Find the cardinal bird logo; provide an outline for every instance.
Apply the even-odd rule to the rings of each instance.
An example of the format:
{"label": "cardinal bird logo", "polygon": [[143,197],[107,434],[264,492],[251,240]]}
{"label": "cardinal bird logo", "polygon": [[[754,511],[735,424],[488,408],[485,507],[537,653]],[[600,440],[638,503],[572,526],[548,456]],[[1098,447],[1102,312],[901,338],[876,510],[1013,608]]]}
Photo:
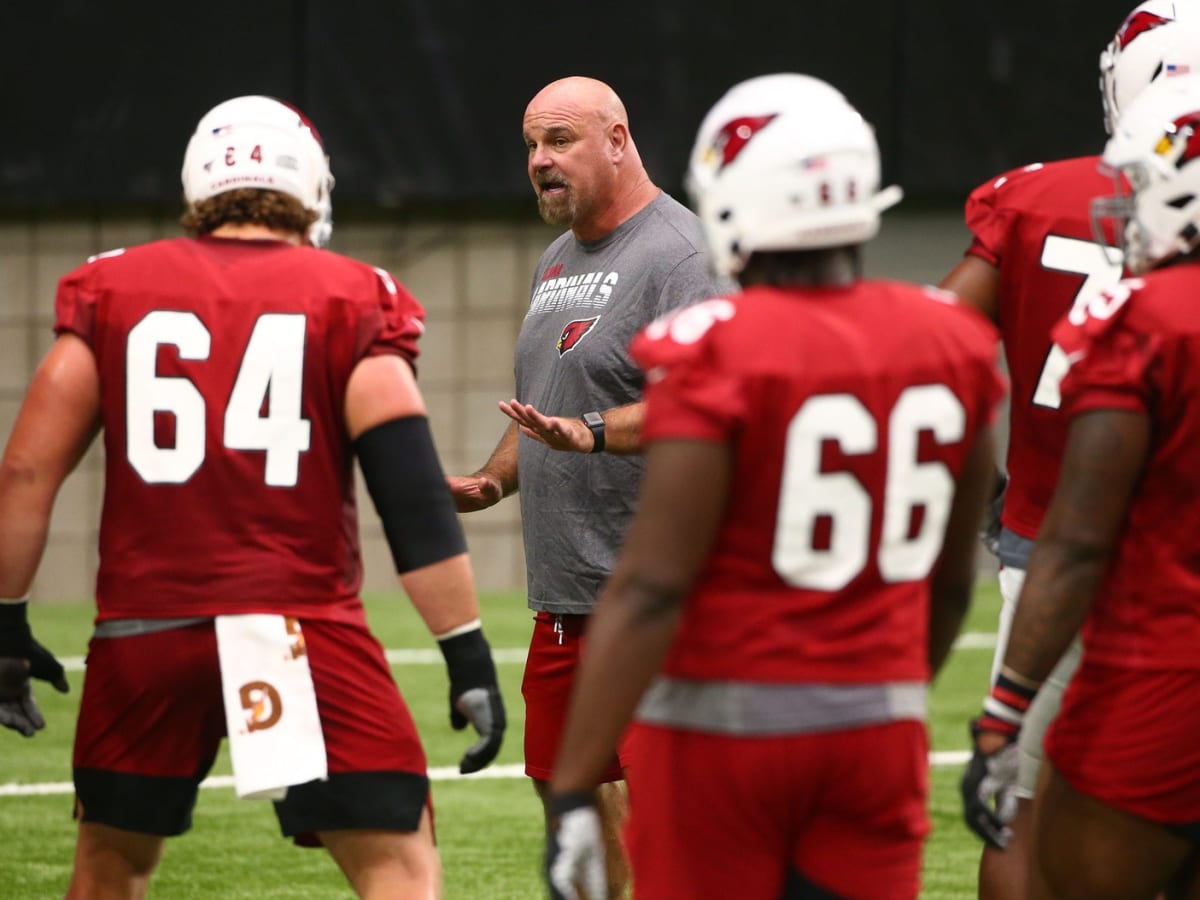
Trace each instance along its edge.
{"label": "cardinal bird logo", "polygon": [[557,341],[556,346],[560,357],[576,347],[582,338],[594,328],[600,317],[596,316],[591,318],[571,321],[564,327]]}
{"label": "cardinal bird logo", "polygon": [[718,171],[731,164],[755,135],[775,118],[777,114],[740,117],[727,122],[717,133],[712,145],[707,152],[707,157],[711,161],[719,154],[721,159],[717,167]]}
{"label": "cardinal bird logo", "polygon": [[1200,157],[1200,110],[1177,118],[1168,128],[1154,149],[1157,154],[1169,160],[1173,160],[1174,166],[1178,169]]}
{"label": "cardinal bird logo", "polygon": [[1143,10],[1139,10],[1131,15],[1123,24],[1117,33],[1116,42],[1122,51],[1135,39],[1142,34],[1153,29],[1166,24],[1172,20],[1160,15]]}

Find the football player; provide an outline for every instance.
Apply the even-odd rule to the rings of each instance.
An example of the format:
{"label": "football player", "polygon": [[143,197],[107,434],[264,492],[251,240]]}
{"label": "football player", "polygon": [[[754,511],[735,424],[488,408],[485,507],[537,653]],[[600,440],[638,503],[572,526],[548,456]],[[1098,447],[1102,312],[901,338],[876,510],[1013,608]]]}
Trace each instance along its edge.
{"label": "football player", "polygon": [[1200,275],[1200,75],[1152,83],[1122,112],[1103,154],[1103,164],[1123,176],[1118,195],[1095,200],[1093,217],[1118,219],[1127,268],[1136,276],[1088,296],[1078,315],[1061,320],[1051,334],[1072,363],[1060,390],[1069,425],[1060,478],[1033,551],[1000,674],[977,725],[981,751],[994,750],[1021,727],[1039,687],[1079,628],[1083,626],[1083,656],[1045,738],[1046,762],[1039,784],[1030,897],[1104,899],[1200,896],[1200,742],[1194,709],[1200,692],[1200,566],[1193,540],[1200,523],[1200,469],[1195,450],[1199,438],[1200,312],[1195,303]]}
{"label": "football player", "polygon": [[[413,722],[362,609],[353,469],[356,456],[381,517],[403,588],[438,641],[448,665],[452,724],[473,724],[481,736],[461,760],[463,772],[480,769],[496,757],[506,723],[490,649],[481,629],[470,561],[433,443],[413,367],[424,314],[416,300],[386,272],[318,248],[329,238],[332,177],[317,131],[299,111],[270,97],[246,96],[220,103],[200,120],[183,159],[186,236],[100,254],[60,280],[56,304],[56,340],[32,380],[0,465],[0,650],[0,723],[29,736],[45,725],[28,686],[31,676],[67,689],[61,668],[30,634],[25,599],[43,551],[54,494],[97,435],[103,433],[106,464],[96,597],[98,613],[89,652],[73,756],[78,840],[69,896],[143,896],[167,837],[188,831],[197,793],[227,732],[232,743],[271,728],[299,727],[302,738],[282,753],[245,764],[265,775],[315,753],[321,771],[271,789],[283,834],[328,849],[360,897],[435,896],[440,888],[425,756]],[[289,700],[281,684],[233,677],[288,657],[307,662],[288,669]],[[292,714],[315,706],[309,731]],[[274,649],[244,651],[255,639]],[[246,772],[235,754],[235,777]]]}
{"label": "football player", "polygon": [[927,818],[927,683],[947,655],[969,602],[974,578],[974,529],[991,485],[992,421],[1004,387],[996,367],[995,328],[941,290],[859,277],[859,245],[876,235],[881,211],[899,200],[898,188],[879,190],[880,162],[873,130],[838,91],[814,77],[779,73],[733,87],[705,117],[692,152],[688,184],[718,272],[738,279],[743,289],[658,319],[637,337],[631,350],[646,373],[645,476],[633,524],[591,626],[551,785],[555,830],[546,856],[553,896],[572,896],[581,881],[593,896],[603,887],[602,846],[592,786],[632,715],[642,769],[630,795],[629,850],[638,898],[916,897]]}
{"label": "football player", "polygon": [[[1098,155],[1023,166],[983,184],[968,197],[965,218],[974,238],[964,258],[941,283],[994,320],[1000,328],[1012,386],[1007,461],[1008,476],[996,550],[1000,560],[999,582],[1003,601],[992,673],[994,683],[1003,655],[1030,553],[1057,481],[1067,424],[1060,410],[1059,383],[1067,367],[1066,354],[1050,340],[1051,327],[1063,314],[1082,322],[1084,301],[1095,289],[1116,283],[1121,274],[1121,254],[1111,230],[1095,234],[1088,211],[1091,198],[1112,191],[1112,175],[1100,171]],[[979,871],[980,896],[986,900],[1025,898],[1033,794],[1042,755],[1042,735],[1058,707],[1065,685],[1079,660],[1080,646],[1075,641],[1044,687],[1021,732],[1020,747],[988,760],[977,754],[965,774],[962,787],[967,824],[985,840]],[[1148,0],[1129,14],[1099,58],[1105,126],[1111,133],[1120,114],[1138,92],[1156,79],[1169,78],[1200,64],[1200,9],[1197,0]],[[993,770],[1017,765],[1020,779],[1002,801],[1003,809],[990,808],[980,800],[980,784]]]}

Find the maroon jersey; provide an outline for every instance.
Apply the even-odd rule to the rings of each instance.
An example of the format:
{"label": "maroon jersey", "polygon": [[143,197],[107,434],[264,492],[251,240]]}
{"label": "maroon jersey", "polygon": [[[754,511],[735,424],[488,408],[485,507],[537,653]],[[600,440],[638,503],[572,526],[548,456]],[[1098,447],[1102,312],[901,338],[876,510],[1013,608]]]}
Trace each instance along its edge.
{"label": "maroon jersey", "polygon": [[1141,279],[1129,279],[1094,298],[1081,325],[1065,320],[1054,330],[1054,338],[1075,360],[1063,383],[1064,411],[1071,416],[1099,408],[1144,412],[1152,421],[1150,453],[1123,525],[1117,550],[1092,603],[1083,633],[1086,660],[1114,666],[1160,668],[1200,668],[1200,557],[1195,548],[1200,529],[1200,452],[1197,447],[1200,430],[1200,368],[1200,309],[1194,301],[1200,289],[1200,266],[1188,263],[1159,270]]}
{"label": "maroon jersey", "polygon": [[991,420],[1004,388],[996,367],[996,331],[990,324],[943,292],[895,283],[861,281],[848,288],[793,289],[754,287],[730,299],[716,298],[658,321],[636,338],[631,353],[647,373],[645,442],[681,438],[727,443],[736,454],[728,508],[705,567],[687,601],[681,627],[664,667],[666,674],[690,679],[846,683],[917,681],[927,679],[928,575],[938,557],[958,475],[979,429]]}
{"label": "maroon jersey", "polygon": [[1090,200],[1114,192],[1113,178],[1099,173],[1099,157],[1083,157],[1016,169],[975,189],[966,203],[966,222],[975,239],[968,250],[999,269],[998,315],[1011,384],[1010,430],[1007,463],[1010,480],[1002,516],[1003,525],[1025,538],[1035,538],[1055,486],[1066,433],[1066,419],[1059,414],[1058,384],[1067,367],[1064,355],[1052,346],[1049,331],[1087,290],[1115,283],[1121,275],[1119,250],[1095,244],[1090,217]]}
{"label": "maroon jersey", "polygon": [[414,361],[424,311],[387,273],[338,255],[276,241],[179,238],[101,255],[63,278],[58,289],[56,332],[76,334],[91,346],[99,371],[106,459],[97,587],[98,620],[261,612],[340,620],[358,615],[361,572],[352,475],[352,453],[344,423],[344,394],[351,371],[363,357],[390,352]]}

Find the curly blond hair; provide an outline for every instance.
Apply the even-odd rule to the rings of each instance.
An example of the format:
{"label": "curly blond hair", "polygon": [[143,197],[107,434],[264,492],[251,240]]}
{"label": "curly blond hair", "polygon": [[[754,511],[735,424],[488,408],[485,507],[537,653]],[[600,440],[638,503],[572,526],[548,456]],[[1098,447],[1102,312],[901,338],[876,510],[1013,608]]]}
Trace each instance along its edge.
{"label": "curly blond hair", "polygon": [[223,224],[257,224],[279,231],[293,232],[302,236],[306,235],[309,228],[319,217],[316,211],[305,209],[299,200],[293,196],[276,191],[253,188],[240,188],[221,193],[188,206],[180,220],[185,232],[192,237],[208,234]]}

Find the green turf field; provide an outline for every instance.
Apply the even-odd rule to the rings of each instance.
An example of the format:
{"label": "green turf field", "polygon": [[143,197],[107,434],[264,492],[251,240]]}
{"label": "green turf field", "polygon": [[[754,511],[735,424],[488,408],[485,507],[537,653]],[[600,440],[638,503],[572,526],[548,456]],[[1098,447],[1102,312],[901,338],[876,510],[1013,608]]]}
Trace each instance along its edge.
{"label": "green turf field", "polygon": [[[326,853],[296,848],[280,837],[268,803],[237,800],[231,788],[220,787],[201,791],[192,832],[170,842],[151,889],[151,898],[324,898],[353,896]],[[70,780],[70,748],[82,672],[71,672],[72,693],[62,698],[47,687],[37,692],[49,726],[35,738],[26,740],[11,732],[0,732],[0,831],[5,849],[0,855],[0,895],[10,900],[62,896],[68,881],[74,841],[70,791],[33,795],[15,793],[11,785],[42,785],[45,791]],[[437,833],[445,872],[445,896],[451,900],[514,900],[544,897],[539,871],[542,842],[539,807],[524,777],[434,781]],[[967,720],[976,713],[992,656],[986,635],[994,632],[999,598],[990,580],[982,584],[964,631],[973,634],[953,655],[935,687],[930,724],[934,751],[965,750]],[[980,845],[961,823],[956,786],[961,764],[933,768],[931,807],[933,832],[927,845],[923,899],[972,897]],[[421,730],[432,767],[454,767],[468,740],[447,725],[445,668],[439,663],[404,663],[393,669]],[[62,658],[82,656],[90,630],[91,604],[49,605],[36,605],[31,613],[35,635]],[[402,597],[370,597],[367,605],[373,626],[386,647],[432,649],[432,642]],[[525,648],[530,617],[520,596],[484,597],[485,627],[494,648]],[[498,665],[510,717],[509,737],[496,766],[519,765],[522,713],[519,660]],[[221,758],[213,774],[229,774],[228,760]],[[519,659],[520,652],[500,656]]]}

